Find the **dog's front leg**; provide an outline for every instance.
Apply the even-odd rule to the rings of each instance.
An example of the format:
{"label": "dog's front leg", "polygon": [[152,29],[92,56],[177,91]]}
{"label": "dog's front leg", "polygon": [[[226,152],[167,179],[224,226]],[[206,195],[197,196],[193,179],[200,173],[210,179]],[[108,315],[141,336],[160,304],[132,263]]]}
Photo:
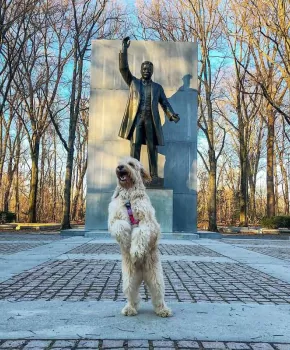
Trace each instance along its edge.
{"label": "dog's front leg", "polygon": [[115,220],[110,226],[109,224],[109,229],[112,235],[117,241],[122,249],[126,251],[130,251],[131,241],[131,230],[132,230],[131,226],[127,221],[123,220]]}
{"label": "dog's front leg", "polygon": [[133,228],[132,233],[131,246],[130,250],[131,260],[133,264],[140,262],[142,261],[148,251],[149,247],[150,239],[150,231],[146,225],[141,224],[137,227]]}

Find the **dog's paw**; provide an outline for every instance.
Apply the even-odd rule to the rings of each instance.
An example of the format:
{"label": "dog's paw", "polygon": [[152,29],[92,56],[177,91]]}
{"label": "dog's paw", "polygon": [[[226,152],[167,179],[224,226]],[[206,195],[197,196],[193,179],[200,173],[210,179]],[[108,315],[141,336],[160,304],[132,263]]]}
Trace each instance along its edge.
{"label": "dog's paw", "polygon": [[122,232],[115,235],[115,237],[120,246],[124,249],[129,251],[130,250],[131,242],[131,238],[130,234],[126,232]]}
{"label": "dog's paw", "polygon": [[137,247],[131,246],[130,253],[131,259],[134,264],[139,261],[143,259],[144,255],[144,252],[139,249],[135,248]]}
{"label": "dog's paw", "polygon": [[137,315],[137,312],[136,308],[135,308],[131,305],[127,304],[122,310],[122,314],[126,316],[133,316]]}
{"label": "dog's paw", "polygon": [[157,315],[161,317],[168,317],[172,316],[172,310],[166,306],[161,306],[163,307],[156,308],[155,311],[156,315]]}

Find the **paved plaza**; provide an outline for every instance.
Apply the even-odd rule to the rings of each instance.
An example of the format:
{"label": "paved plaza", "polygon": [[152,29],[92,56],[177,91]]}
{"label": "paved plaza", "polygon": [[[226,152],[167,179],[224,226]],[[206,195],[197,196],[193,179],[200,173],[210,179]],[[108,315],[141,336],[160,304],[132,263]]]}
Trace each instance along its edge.
{"label": "paved plaza", "polygon": [[0,233],[0,349],[38,350],[64,349],[215,349],[290,350],[290,240],[248,239],[223,239],[217,240],[203,239],[185,240],[161,239],[160,251],[164,272],[166,291],[166,299],[175,314],[167,319],[158,318],[153,312],[148,291],[145,285],[140,286],[142,301],[138,316],[126,318],[119,313],[125,301],[122,292],[121,259],[118,245],[110,238],[65,237],[58,234],[28,234]]}

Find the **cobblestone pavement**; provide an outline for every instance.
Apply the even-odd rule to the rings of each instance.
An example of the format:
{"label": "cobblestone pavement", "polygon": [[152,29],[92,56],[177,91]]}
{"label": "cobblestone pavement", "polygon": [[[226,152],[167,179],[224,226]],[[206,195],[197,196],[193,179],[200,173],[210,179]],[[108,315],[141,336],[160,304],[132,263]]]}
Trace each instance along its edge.
{"label": "cobblestone pavement", "polygon": [[58,234],[26,234],[4,233],[0,233],[0,255],[8,255],[27,250],[46,244],[64,239],[66,239]]}
{"label": "cobblestone pavement", "polygon": [[1,243],[0,241],[0,254],[11,254],[22,251],[31,249],[41,245],[49,243],[49,242],[30,243],[23,242],[21,243]]}
{"label": "cobblestone pavement", "polygon": [[46,234],[36,234],[38,233],[32,234],[25,234],[21,233],[17,234],[13,233],[1,233],[0,231],[0,241],[30,241],[28,240],[35,241],[55,241],[60,240],[68,238],[67,237],[59,235],[60,234],[50,234],[52,233]]}
{"label": "cobblestone pavement", "polygon": [[[290,279],[277,276],[264,266],[259,269],[259,254],[255,263],[255,252],[281,259],[279,263],[275,259],[278,268],[282,267],[288,269],[290,257],[290,241],[232,240],[234,239],[216,241],[210,240],[201,242],[197,240],[192,243],[182,244],[183,241],[171,243],[164,241],[158,246],[163,257],[162,265],[164,271],[166,300],[170,303],[177,302],[185,310],[191,305],[202,310],[199,314],[207,314],[207,306],[234,309],[235,305],[246,304],[245,310],[255,308],[257,315],[256,326],[264,322],[262,313],[258,313],[265,307],[288,308],[290,304]],[[21,302],[26,303],[29,313],[38,302],[42,305],[62,301],[65,306],[70,308],[69,301],[80,302],[80,308],[92,301],[124,301],[122,286],[121,263],[115,255],[120,253],[118,245],[107,239],[101,241],[77,238],[62,242],[66,237],[48,234],[43,235],[27,234],[0,234],[0,253],[5,260],[14,264],[13,253],[35,248],[37,252],[34,263],[25,269],[21,268],[0,283],[0,301],[6,305],[15,305],[15,311]],[[128,338],[120,333],[111,335],[122,339],[118,340],[101,339],[97,340],[84,338],[93,337],[94,332],[88,332],[79,336],[77,330],[74,340],[74,334],[54,339],[52,335],[45,337],[34,334],[32,329],[31,337],[20,336],[12,340],[9,335],[0,341],[0,350],[54,350],[69,349],[74,350],[105,349],[191,349],[216,350],[220,349],[277,350],[290,350],[289,335],[284,343],[274,342],[275,339],[284,340],[285,330],[280,332],[280,325],[287,321],[287,314],[281,313],[278,332],[271,339],[258,337],[240,338],[237,331],[235,340],[248,340],[244,342],[222,341],[203,341],[207,334],[199,340],[186,340],[193,337],[191,333],[184,337],[178,336],[175,341],[167,340],[173,337],[163,339],[161,335],[157,340],[130,340],[134,333],[128,333]],[[240,257],[248,250],[253,252],[249,263],[227,254],[227,247],[226,242],[231,250],[232,246],[237,244]],[[229,315],[227,320],[233,328],[237,319],[241,328],[243,321],[233,311],[233,316]],[[223,327],[221,340],[232,339],[231,328]],[[141,296],[144,301],[148,302],[150,298],[147,288],[142,283]],[[52,243],[49,254],[40,262],[39,257],[46,253],[44,246],[48,243]],[[158,327],[158,322],[152,311],[150,327]],[[86,254],[78,259],[65,254]],[[112,332],[110,327],[108,334],[100,333],[100,337],[107,338]],[[213,325],[222,327],[223,319]],[[0,319],[0,332],[5,335]],[[209,322],[208,316],[203,316],[205,323]],[[257,339],[267,340],[270,342],[257,342]],[[220,244],[220,247],[215,250],[215,244]],[[193,322],[198,322],[192,313]],[[188,256],[196,257],[193,262]],[[140,313],[140,319],[147,313]],[[231,335],[224,338],[224,332]],[[105,318],[99,322],[106,324]],[[21,322],[20,318],[12,322]],[[237,317],[232,322],[230,317]],[[58,252],[53,255],[54,248]],[[23,318],[27,314],[21,313]],[[62,325],[57,329],[62,329]],[[220,338],[210,338],[215,340]]]}
{"label": "cobblestone pavement", "polygon": [[[222,256],[222,255],[210,249],[201,246],[195,245],[188,245],[174,244],[170,245],[166,244],[159,244],[159,250],[162,255],[190,256],[218,257]],[[67,253],[72,254],[120,254],[120,250],[118,244],[108,244],[88,243],[75,248]]]}
{"label": "cobblestone pavement", "polygon": [[77,350],[110,349],[148,349],[152,350],[157,349],[184,349],[223,350],[227,349],[230,350],[290,350],[290,344],[246,342],[219,342],[199,341],[185,340],[179,341],[157,340],[153,341],[141,340],[86,340],[82,339],[80,340],[8,340],[0,342],[0,349],[35,350],[57,350],[66,349]]}
{"label": "cobblestone pavement", "polygon": [[288,261],[290,261],[290,246],[288,247],[278,247],[274,246],[270,247],[254,246],[243,246],[243,248],[259,253],[266,255],[267,255],[280,259]]}
{"label": "cobblestone pavement", "polygon": [[230,238],[232,239],[223,239],[219,240],[221,241],[228,244],[239,245],[243,245],[248,246],[252,245],[256,246],[279,246],[283,247],[286,246],[290,247],[290,240],[280,240],[260,239],[234,239]]}
{"label": "cobblestone pavement", "polygon": [[[171,262],[166,260],[163,264],[165,279],[165,291],[166,299],[181,302],[221,302],[232,303],[236,302],[266,304],[290,304],[290,284],[286,283],[259,271],[241,264],[192,262],[179,261]],[[28,271],[22,273],[0,284],[0,299],[27,300],[35,300],[40,299],[51,300],[55,299],[79,301],[90,300],[125,300],[122,291],[121,261],[103,260],[71,260],[58,260],[40,265]],[[140,293],[144,300],[149,301],[148,291],[143,285]]]}

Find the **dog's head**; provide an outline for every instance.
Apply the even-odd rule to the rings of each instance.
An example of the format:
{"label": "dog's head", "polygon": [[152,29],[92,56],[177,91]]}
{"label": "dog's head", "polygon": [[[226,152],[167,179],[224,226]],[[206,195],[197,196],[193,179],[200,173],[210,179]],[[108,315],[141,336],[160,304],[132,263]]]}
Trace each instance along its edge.
{"label": "dog's head", "polygon": [[150,176],[146,171],[141,163],[137,160],[133,158],[129,157],[122,159],[119,163],[116,169],[116,173],[118,180],[120,186],[124,188],[130,188],[134,186],[142,186],[147,183],[151,182],[151,178]]}

